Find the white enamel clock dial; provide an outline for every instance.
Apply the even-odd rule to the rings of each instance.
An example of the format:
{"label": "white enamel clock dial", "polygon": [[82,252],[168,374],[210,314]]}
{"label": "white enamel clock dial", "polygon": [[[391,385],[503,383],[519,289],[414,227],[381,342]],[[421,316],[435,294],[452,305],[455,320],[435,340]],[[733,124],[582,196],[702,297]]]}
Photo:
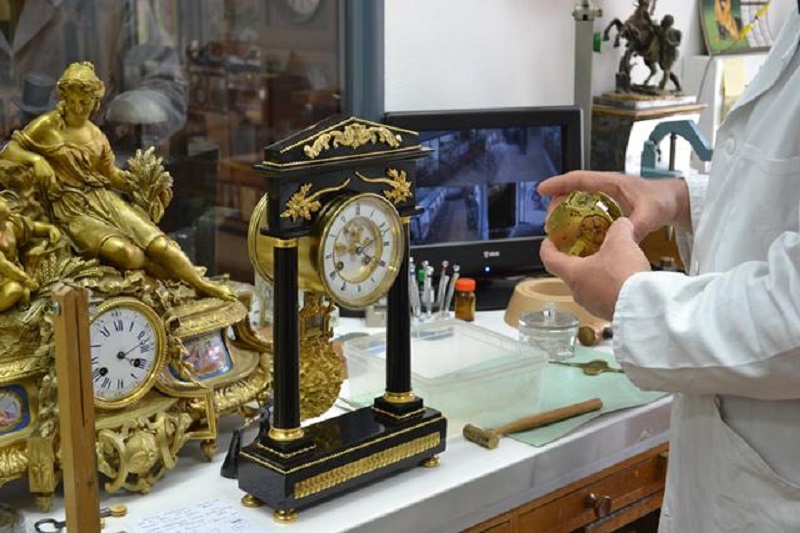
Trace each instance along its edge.
{"label": "white enamel clock dial", "polygon": [[337,304],[350,308],[360,308],[374,303],[388,291],[396,276],[405,251],[405,243],[401,221],[394,206],[382,197],[372,194],[362,194],[347,199],[333,209],[326,219],[320,247],[321,276],[327,292]]}
{"label": "white enamel clock dial", "polygon": [[321,0],[280,0],[291,15],[291,17],[294,22],[301,23],[310,20],[321,6]]}
{"label": "white enamel clock dial", "polygon": [[163,325],[159,317],[150,307],[133,298],[115,298],[100,305],[90,325],[91,365],[95,402],[99,407],[116,408],[127,406],[138,399],[150,389],[163,362],[165,351],[165,335]]}

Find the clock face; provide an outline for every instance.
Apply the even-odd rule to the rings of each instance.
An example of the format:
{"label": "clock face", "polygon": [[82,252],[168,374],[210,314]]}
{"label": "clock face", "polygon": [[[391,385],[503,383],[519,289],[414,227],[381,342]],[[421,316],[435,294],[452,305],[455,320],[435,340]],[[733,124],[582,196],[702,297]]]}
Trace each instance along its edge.
{"label": "clock face", "polygon": [[127,406],[145,394],[153,383],[157,372],[163,364],[165,345],[165,334],[161,320],[153,310],[139,301],[131,298],[120,298],[104,302],[90,324],[91,367],[95,401],[99,407],[113,408]]}
{"label": "clock face", "polygon": [[363,194],[349,198],[333,209],[326,219],[320,247],[321,278],[330,297],[337,303],[345,307],[356,308],[371,305],[388,291],[395,278],[404,255],[405,247],[401,221],[397,212],[390,202],[375,194]]}
{"label": "clock face", "polygon": [[278,0],[278,3],[287,14],[291,21],[297,23],[301,23],[306,22],[312,18],[319,8],[322,0]]}

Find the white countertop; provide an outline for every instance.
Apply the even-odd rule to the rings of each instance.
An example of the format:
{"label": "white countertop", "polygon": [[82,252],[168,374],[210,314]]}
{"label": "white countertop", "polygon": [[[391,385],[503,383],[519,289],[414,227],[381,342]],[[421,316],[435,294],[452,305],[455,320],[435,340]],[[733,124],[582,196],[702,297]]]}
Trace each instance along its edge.
{"label": "white countertop", "polygon": [[[650,404],[601,416],[556,442],[537,448],[504,437],[497,449],[488,450],[466,441],[460,435],[449,438],[438,469],[415,468],[303,511],[296,522],[286,525],[273,522],[270,508],[249,509],[238,504],[242,494],[236,482],[218,476],[226,452],[231,430],[238,422],[229,417],[221,422],[218,453],[210,463],[203,460],[198,443],[188,443],[181,452],[177,467],[156,484],[149,494],[101,494],[104,503],[124,502],[128,505],[130,519],[168,511],[213,499],[229,502],[254,524],[263,525],[263,531],[285,531],[293,533],[330,533],[348,531],[389,533],[397,532],[438,533],[460,530],[488,519],[667,441],[671,398],[666,397]],[[8,483],[0,492],[0,499],[22,509],[30,522],[44,516],[63,518],[62,499],[57,497],[53,511],[44,515],[36,512],[24,481]],[[501,312],[480,313],[477,324],[515,337],[517,331],[503,323]],[[104,531],[113,533],[123,530],[134,533],[127,525],[128,519],[110,519]],[[362,329],[358,320],[344,318],[337,327],[338,334]],[[243,445],[249,443],[255,435],[251,432],[242,438]]]}

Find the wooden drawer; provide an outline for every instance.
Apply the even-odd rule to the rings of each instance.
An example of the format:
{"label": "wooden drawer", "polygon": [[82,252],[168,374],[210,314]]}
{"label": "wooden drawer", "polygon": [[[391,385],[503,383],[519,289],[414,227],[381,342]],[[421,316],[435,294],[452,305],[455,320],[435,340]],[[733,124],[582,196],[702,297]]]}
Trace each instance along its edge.
{"label": "wooden drawer", "polygon": [[663,490],[666,472],[666,460],[657,453],[593,481],[590,481],[581,487],[573,487],[572,491],[548,502],[535,502],[519,510],[519,531],[554,532],[571,531],[613,514],[626,507]]}
{"label": "wooden drawer", "polygon": [[488,521],[469,529],[467,533],[554,533],[579,531],[597,533],[611,532],[660,508],[663,493],[667,464],[666,455],[667,445],[662,445],[620,463]]}

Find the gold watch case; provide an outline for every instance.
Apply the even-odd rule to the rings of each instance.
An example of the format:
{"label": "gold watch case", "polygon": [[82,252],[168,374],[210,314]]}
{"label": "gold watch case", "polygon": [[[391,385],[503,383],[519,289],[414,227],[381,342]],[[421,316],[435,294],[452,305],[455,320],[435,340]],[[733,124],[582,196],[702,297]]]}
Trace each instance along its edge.
{"label": "gold watch case", "polygon": [[[151,307],[136,298],[123,296],[109,299],[98,305],[90,321],[90,332],[93,330],[92,326],[100,320],[112,314],[115,310],[124,309],[130,311],[143,317],[152,329],[154,336],[153,340],[155,344],[152,364],[143,380],[130,392],[111,400],[100,397],[95,393],[95,407],[108,410],[125,408],[135,403],[151,390],[166,362],[166,334],[163,321]],[[94,367],[95,351],[100,339],[93,337],[90,339],[92,364]]]}

